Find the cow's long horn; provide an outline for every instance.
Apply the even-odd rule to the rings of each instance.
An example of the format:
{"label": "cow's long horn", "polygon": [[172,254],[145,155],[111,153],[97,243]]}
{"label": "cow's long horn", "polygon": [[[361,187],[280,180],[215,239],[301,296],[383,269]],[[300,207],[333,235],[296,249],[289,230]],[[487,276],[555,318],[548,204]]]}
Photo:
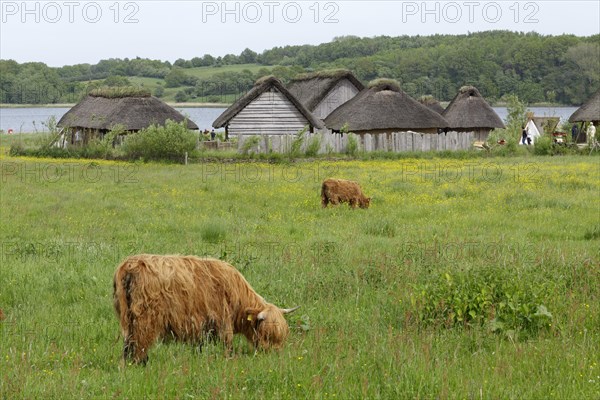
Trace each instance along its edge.
{"label": "cow's long horn", "polygon": [[286,309],[281,309],[282,313],[285,314],[291,313],[295,311],[301,307],[299,306],[295,306],[297,307]]}

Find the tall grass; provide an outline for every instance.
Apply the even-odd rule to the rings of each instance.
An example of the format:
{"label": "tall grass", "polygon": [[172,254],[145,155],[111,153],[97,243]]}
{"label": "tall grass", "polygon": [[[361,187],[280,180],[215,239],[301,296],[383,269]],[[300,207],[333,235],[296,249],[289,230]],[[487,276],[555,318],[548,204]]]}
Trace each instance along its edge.
{"label": "tall grass", "polygon": [[[101,161],[1,158],[0,236],[2,241],[0,276],[0,306],[6,318],[0,322],[0,398],[330,398],[598,398],[600,394],[600,285],[597,197],[600,187],[597,163],[584,157],[528,158],[440,159],[413,159],[286,163],[206,163],[187,165],[133,164]],[[220,344],[206,345],[201,354],[191,345],[164,342],[151,349],[147,367],[120,366],[121,343],[112,304],[112,274],[122,258],[135,253],[190,254],[223,258],[238,267],[255,289],[269,301],[285,307],[303,306],[288,318],[292,333],[282,352],[255,353],[241,337],[236,339],[234,357],[225,358]],[[477,291],[501,284],[526,300],[520,304],[543,304],[552,318],[523,336],[490,329],[493,315],[486,296],[477,299]],[[373,199],[370,209],[320,208],[320,182],[328,176],[356,180]],[[423,314],[423,305],[483,306],[470,323],[446,323],[443,307],[432,309],[433,314]],[[496,287],[491,301],[504,301],[505,294]],[[511,323],[522,324],[520,310]],[[446,273],[456,285],[448,287]]]}

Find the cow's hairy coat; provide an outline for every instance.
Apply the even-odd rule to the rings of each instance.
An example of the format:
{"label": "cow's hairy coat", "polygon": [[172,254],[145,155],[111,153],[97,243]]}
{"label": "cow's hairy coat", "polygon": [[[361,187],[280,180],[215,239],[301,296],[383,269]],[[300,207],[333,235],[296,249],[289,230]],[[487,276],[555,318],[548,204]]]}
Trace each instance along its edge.
{"label": "cow's hairy coat", "polygon": [[336,205],[346,202],[354,209],[357,205],[361,208],[368,208],[370,204],[371,198],[366,197],[363,193],[358,183],[353,181],[338,179],[326,179],[322,184],[321,196],[322,206],[327,207],[329,203]]}
{"label": "cow's hairy coat", "polygon": [[232,266],[224,261],[189,256],[137,255],[128,257],[118,267],[114,276],[114,307],[119,319],[122,334],[124,338],[124,359],[132,358],[135,363],[146,363],[149,349],[158,338],[169,338],[201,345],[206,338],[221,339],[228,353],[232,350],[233,334],[241,333],[258,349],[281,348],[290,332],[284,314],[294,310],[285,310],[267,302],[255,292],[243,276]]}

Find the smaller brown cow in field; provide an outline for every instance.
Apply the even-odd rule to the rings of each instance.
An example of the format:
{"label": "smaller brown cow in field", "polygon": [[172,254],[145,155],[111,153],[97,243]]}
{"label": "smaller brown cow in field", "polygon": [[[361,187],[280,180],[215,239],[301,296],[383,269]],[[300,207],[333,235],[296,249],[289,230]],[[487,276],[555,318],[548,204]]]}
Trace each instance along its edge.
{"label": "smaller brown cow in field", "polygon": [[321,198],[323,208],[327,207],[329,203],[336,205],[347,202],[351,208],[355,208],[357,205],[361,208],[368,208],[370,204],[371,198],[364,195],[358,183],[353,181],[338,179],[327,179],[322,183]]}

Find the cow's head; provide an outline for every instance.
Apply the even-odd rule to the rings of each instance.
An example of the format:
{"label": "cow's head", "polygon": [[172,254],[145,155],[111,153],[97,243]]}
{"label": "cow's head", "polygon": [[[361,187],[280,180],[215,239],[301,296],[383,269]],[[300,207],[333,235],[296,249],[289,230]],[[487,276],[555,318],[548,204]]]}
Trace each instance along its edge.
{"label": "cow's head", "polygon": [[289,333],[289,328],[284,315],[295,311],[298,307],[290,309],[282,309],[272,304],[267,304],[265,308],[258,310],[247,310],[246,313],[250,329],[245,333],[249,340],[258,348],[266,350],[273,348],[278,349],[282,347]]}
{"label": "cow's head", "polygon": [[360,208],[364,208],[365,209],[369,208],[371,199],[373,198],[369,197],[362,197],[359,202],[359,204]]}

